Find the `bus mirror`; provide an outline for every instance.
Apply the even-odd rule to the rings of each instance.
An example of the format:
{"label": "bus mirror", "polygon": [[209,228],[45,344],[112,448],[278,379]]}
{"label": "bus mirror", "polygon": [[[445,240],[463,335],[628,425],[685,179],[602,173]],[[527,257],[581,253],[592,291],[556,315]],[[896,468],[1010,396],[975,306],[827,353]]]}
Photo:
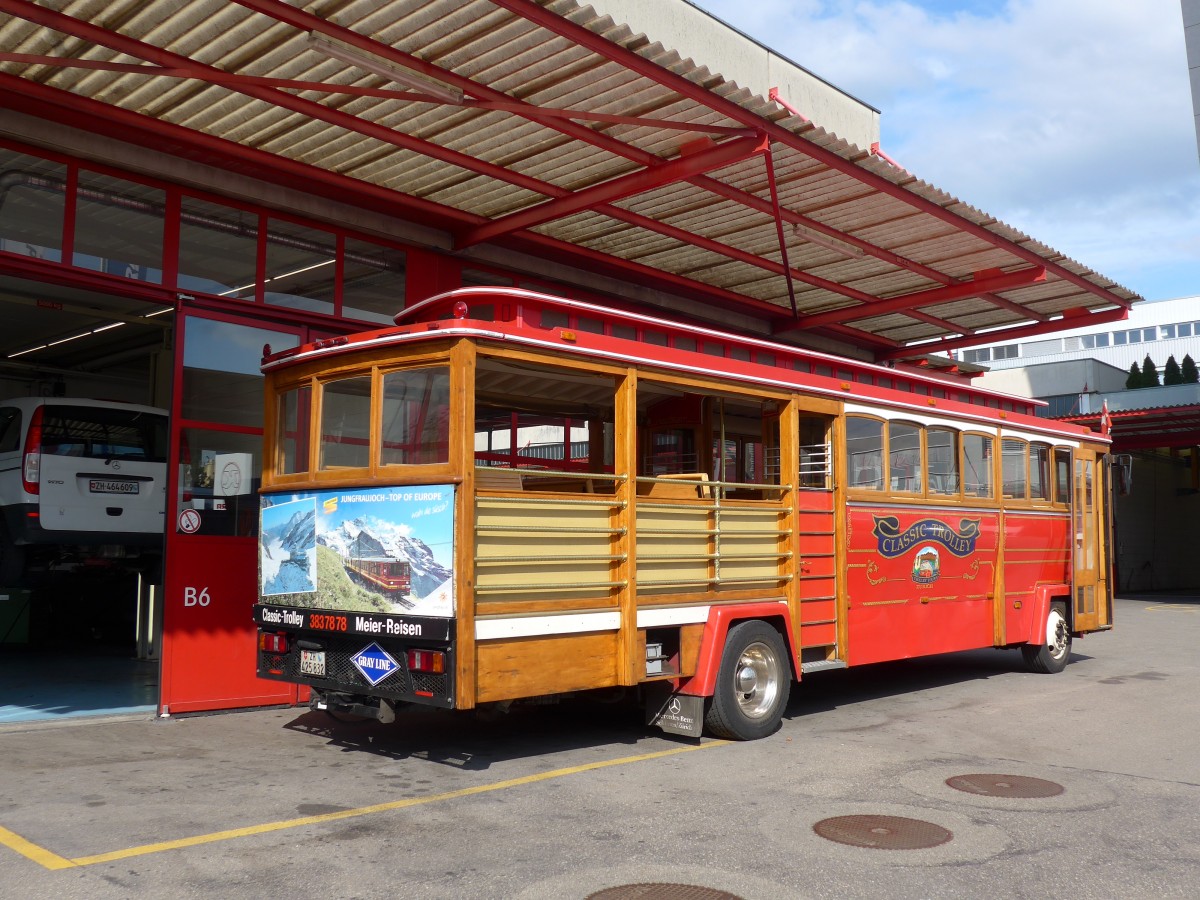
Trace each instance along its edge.
{"label": "bus mirror", "polygon": [[1114,483],[1117,494],[1122,496],[1127,495],[1131,492],[1132,484],[1132,456],[1128,454],[1118,454],[1113,457],[1111,463],[1114,475]]}

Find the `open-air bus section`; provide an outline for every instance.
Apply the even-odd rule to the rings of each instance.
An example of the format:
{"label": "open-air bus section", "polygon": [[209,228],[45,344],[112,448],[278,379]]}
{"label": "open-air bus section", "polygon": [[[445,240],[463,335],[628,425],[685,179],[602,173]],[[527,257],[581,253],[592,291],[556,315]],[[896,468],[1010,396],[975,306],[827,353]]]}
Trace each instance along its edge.
{"label": "open-air bus section", "polygon": [[[453,492],[452,602],[445,639],[378,640],[401,676],[390,689],[342,662],[339,677],[302,677],[293,658],[299,645],[349,656],[361,642],[307,626],[294,634],[257,614],[269,646],[260,645],[259,675],[310,684],[318,705],[390,717],[403,701],[462,709],[596,689],[641,686],[650,719],[669,731],[753,739],[777,727],[793,681],[809,671],[985,647],[1020,647],[1030,669],[1054,673],[1066,665],[1073,637],[1112,626],[1107,571],[1106,437],[1034,416],[1035,402],[978,390],[961,379],[920,374],[515,289],[477,288],[437,296],[398,315],[396,327],[309,345],[265,358],[267,410],[263,497],[309,491],[336,498],[339,491],[444,485]],[[445,654],[440,680],[416,677],[413,648]],[[262,604],[310,602],[263,595]]]}

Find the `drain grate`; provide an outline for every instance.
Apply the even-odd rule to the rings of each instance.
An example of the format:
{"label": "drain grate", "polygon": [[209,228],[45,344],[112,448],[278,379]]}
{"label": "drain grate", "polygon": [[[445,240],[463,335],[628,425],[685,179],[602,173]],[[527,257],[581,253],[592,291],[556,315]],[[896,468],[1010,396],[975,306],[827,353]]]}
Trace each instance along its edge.
{"label": "drain grate", "polygon": [[695,885],[665,883],[640,883],[613,887],[588,895],[587,900],[742,900],[738,896],[721,890]]}
{"label": "drain grate", "polygon": [[1055,782],[1026,776],[998,774],[970,774],[951,777],[945,781],[947,785],[959,791],[983,796],[1007,798],[1043,798],[1056,796],[1064,793],[1064,788]]}
{"label": "drain grate", "polygon": [[949,842],[953,837],[952,832],[934,823],[902,817],[877,815],[850,815],[821,820],[813,826],[815,832],[822,837],[839,843],[866,848],[903,850],[931,848]]}

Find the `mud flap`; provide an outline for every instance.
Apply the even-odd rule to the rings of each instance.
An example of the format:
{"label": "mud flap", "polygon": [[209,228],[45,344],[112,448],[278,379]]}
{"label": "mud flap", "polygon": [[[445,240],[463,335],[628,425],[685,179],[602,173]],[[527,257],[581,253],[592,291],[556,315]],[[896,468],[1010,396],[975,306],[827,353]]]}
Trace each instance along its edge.
{"label": "mud flap", "polygon": [[658,726],[663,732],[693,737],[700,737],[703,730],[705,697],[686,695],[673,691],[669,683],[661,682],[645,686],[646,704],[646,724]]}

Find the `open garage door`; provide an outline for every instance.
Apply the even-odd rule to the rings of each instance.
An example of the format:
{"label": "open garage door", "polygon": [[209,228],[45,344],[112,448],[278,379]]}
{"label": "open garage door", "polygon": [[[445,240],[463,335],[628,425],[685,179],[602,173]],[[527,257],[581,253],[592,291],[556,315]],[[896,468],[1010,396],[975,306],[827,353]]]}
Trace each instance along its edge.
{"label": "open garage door", "polygon": [[[24,276],[19,258],[0,273],[0,493],[0,723],[154,709],[158,692],[158,633],[151,603],[161,582],[168,446],[167,407],[170,402],[174,308],[135,297],[94,290],[83,269],[57,283]],[[27,255],[35,258],[44,248],[30,243]]]}

